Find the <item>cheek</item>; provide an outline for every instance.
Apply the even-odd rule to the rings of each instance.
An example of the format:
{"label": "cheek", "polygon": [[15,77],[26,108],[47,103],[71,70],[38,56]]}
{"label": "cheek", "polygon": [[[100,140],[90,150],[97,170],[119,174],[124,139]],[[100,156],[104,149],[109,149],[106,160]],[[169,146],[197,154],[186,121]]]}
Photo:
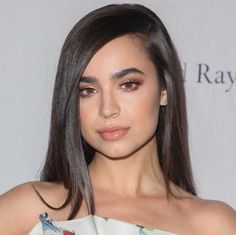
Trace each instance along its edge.
{"label": "cheek", "polygon": [[141,123],[147,125],[145,124],[152,123],[157,124],[159,112],[159,104],[160,100],[158,94],[159,93],[155,91],[151,92],[149,90],[149,94],[147,96],[146,94],[136,99],[136,101],[129,105],[129,103],[126,104],[126,112],[129,113],[130,116],[135,118],[141,122]]}
{"label": "cheek", "polygon": [[92,114],[93,110],[92,109],[88,109],[87,106],[85,106],[81,105],[79,112],[80,121],[81,131],[83,136],[85,136],[88,131],[89,131],[89,127],[90,127],[92,122],[93,122],[92,118],[93,116],[93,112]]}

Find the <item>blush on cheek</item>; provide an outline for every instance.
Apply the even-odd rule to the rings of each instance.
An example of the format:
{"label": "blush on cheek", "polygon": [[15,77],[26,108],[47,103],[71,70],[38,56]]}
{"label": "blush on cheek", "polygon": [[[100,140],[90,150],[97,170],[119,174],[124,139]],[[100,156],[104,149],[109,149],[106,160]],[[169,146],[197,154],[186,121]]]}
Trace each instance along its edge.
{"label": "blush on cheek", "polygon": [[153,128],[157,129],[156,128],[158,122],[159,112],[159,105],[155,103],[157,102],[152,102],[151,104],[145,107],[142,111],[143,115],[141,116],[143,116],[143,120],[147,120],[145,121],[145,125],[148,125],[149,122],[153,127]]}

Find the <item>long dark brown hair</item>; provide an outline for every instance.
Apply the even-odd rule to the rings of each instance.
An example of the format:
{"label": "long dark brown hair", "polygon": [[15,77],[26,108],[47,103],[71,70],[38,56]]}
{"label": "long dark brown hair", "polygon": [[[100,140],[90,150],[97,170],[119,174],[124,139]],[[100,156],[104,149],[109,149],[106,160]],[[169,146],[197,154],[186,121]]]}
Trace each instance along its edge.
{"label": "long dark brown hair", "polygon": [[[191,171],[188,144],[187,132],[186,109],[182,75],[180,63],[175,49],[166,28],[156,14],[149,9],[141,5],[133,4],[123,4],[119,5],[111,5],[105,6],[91,12],[81,19],[73,28],[67,37],[63,46],[60,57],[56,77],[53,96],[50,135],[48,149],[44,167],[41,174],[41,181],[63,183],[65,188],[68,189],[68,195],[64,204],[61,207],[53,209],[61,209],[71,204],[72,208],[68,219],[74,218],[80,208],[83,199],[84,198],[89,214],[95,214],[95,208],[93,194],[87,168],[88,164],[92,161],[94,154],[94,149],[86,144],[81,134],[78,105],[79,103],[79,86],[80,78],[90,60],[97,51],[108,42],[115,38],[126,35],[133,35],[140,38],[150,59],[155,65],[161,85],[167,90],[168,105],[160,108],[160,115],[156,133],[157,135],[158,155],[168,194],[172,193],[170,187],[170,182],[172,182],[193,195],[196,195]],[[54,208],[49,205],[44,201],[50,208]]]}

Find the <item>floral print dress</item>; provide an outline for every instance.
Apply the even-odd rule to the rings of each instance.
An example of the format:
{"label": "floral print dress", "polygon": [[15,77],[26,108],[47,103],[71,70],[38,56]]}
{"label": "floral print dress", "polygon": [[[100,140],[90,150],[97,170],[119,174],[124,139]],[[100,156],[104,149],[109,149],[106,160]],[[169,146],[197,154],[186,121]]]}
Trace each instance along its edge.
{"label": "floral print dress", "polygon": [[40,222],[32,229],[29,235],[178,235],[173,233],[156,229],[157,228],[150,228],[139,225],[133,224],[119,220],[108,218],[92,215],[85,216],[79,219],[64,221],[54,221],[48,217],[47,213],[42,213],[39,217]]}

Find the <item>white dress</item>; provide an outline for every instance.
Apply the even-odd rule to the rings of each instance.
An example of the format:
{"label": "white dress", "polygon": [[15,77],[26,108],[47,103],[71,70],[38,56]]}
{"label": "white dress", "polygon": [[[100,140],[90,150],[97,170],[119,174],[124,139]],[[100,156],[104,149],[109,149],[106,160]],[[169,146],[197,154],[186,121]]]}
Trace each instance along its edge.
{"label": "white dress", "polygon": [[158,228],[151,228],[140,225],[132,224],[124,221],[108,218],[93,215],[89,215],[78,219],[63,221],[54,221],[48,217],[47,213],[44,213],[39,216],[40,221],[34,227],[28,235],[177,235],[177,234],[157,229]]}

